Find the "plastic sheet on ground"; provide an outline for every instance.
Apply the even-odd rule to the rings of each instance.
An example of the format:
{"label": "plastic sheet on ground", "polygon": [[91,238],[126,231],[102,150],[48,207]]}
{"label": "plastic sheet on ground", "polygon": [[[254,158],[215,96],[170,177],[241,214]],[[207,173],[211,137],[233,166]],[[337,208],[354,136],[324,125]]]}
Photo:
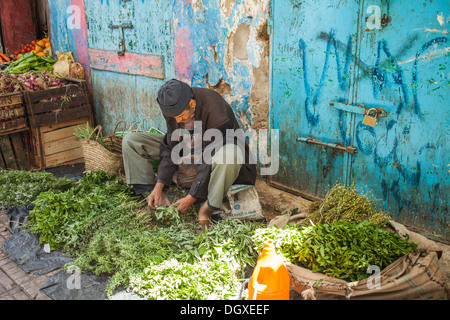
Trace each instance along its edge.
{"label": "plastic sheet on ground", "polygon": [[9,231],[13,233],[13,235],[3,242],[3,248],[8,256],[22,268],[27,273],[32,272],[36,274],[46,274],[56,269],[63,267],[65,264],[73,261],[73,259],[58,251],[45,252],[43,248],[39,243],[39,236],[34,234],[30,234],[25,228],[21,228],[22,224],[26,221],[30,207],[24,206],[15,206],[7,208],[8,226]]}
{"label": "plastic sheet on ground", "polygon": [[[80,273],[78,268],[74,267],[67,271],[62,270],[49,278],[40,289],[41,291],[54,300],[108,300],[105,289],[109,280],[108,275],[96,275],[89,273]],[[122,288],[120,288],[108,299],[112,300],[141,300],[142,298],[132,292],[128,292]]]}
{"label": "plastic sheet on ground", "polygon": [[[14,206],[7,209],[8,224],[8,228],[12,235],[3,242],[2,246],[8,257],[19,265],[24,272],[42,275],[61,268],[61,270],[48,278],[46,282],[40,289],[41,291],[54,300],[103,300],[107,299],[105,289],[110,277],[104,275],[97,276],[97,275],[82,273],[76,269],[65,271],[63,269],[65,264],[73,262],[74,259],[59,251],[44,252],[44,246],[39,243],[39,235],[28,233],[25,228],[21,227],[26,222],[31,206]],[[122,289],[117,289],[114,295],[109,299],[113,300],[137,300],[141,298],[135,294],[126,291]]]}

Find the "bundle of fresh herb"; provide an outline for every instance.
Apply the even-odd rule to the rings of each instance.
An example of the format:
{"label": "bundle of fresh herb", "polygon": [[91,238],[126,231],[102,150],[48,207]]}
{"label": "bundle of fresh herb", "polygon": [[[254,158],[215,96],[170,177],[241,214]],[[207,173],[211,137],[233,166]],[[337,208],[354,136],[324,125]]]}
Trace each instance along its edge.
{"label": "bundle of fresh herb", "polygon": [[[166,282],[184,284],[176,296],[174,287],[167,287],[167,292],[161,292],[158,298],[163,297],[181,299],[190,299],[225,298],[237,293],[239,285],[237,278],[239,271],[243,276],[245,265],[254,265],[257,255],[251,237],[255,229],[259,228],[263,224],[228,220],[221,221],[206,233],[196,236],[195,229],[198,223],[195,223],[196,214],[193,209],[186,214],[180,215],[177,208],[173,206],[159,208],[154,211],[143,208],[144,204],[131,196],[131,189],[119,177],[111,177],[106,173],[101,171],[88,173],[67,191],[58,193],[44,192],[37,197],[34,208],[30,213],[27,225],[30,231],[39,234],[41,243],[49,243],[52,250],[60,250],[73,256],[75,265],[79,266],[83,272],[89,271],[95,274],[107,274],[111,275],[106,294],[111,295],[118,285],[130,287],[130,279],[141,279],[133,285],[143,284],[137,292],[155,298],[152,289],[163,286]],[[159,276],[150,286],[148,278],[160,273],[167,276]]]}
{"label": "bundle of fresh herb", "polygon": [[43,171],[41,172],[36,172],[5,169],[0,169],[0,209],[18,205],[32,205],[40,193],[51,190],[53,192],[59,192],[68,190],[75,184],[74,180],[63,178],[55,178],[51,173]]}
{"label": "bundle of fresh herb", "polygon": [[132,276],[130,280],[130,286],[134,292],[149,299],[178,300],[178,299],[201,300],[223,300],[232,298],[237,296],[240,284],[236,276],[236,270],[232,268],[232,265],[220,260],[202,260],[192,263],[180,262],[174,259],[170,259],[158,264],[153,264],[146,268],[143,273],[137,276]]}
{"label": "bundle of fresh herb", "polygon": [[85,127],[79,126],[74,129],[74,135],[80,139],[82,140],[86,140],[90,138],[90,139],[95,141],[95,140],[102,146],[109,151],[111,151],[111,150],[110,146],[105,143],[103,139],[103,135],[102,132],[97,132],[93,135],[94,128],[90,127],[88,122]]}
{"label": "bundle of fresh herb", "polygon": [[286,225],[285,230],[270,228],[256,230],[253,239],[258,248],[261,248],[267,239],[272,239],[276,247],[288,261],[299,266],[337,278],[349,281],[361,280],[368,277],[367,268],[372,265],[378,266],[381,270],[402,256],[417,248],[416,244],[403,239],[399,235],[379,227],[367,221],[356,223],[344,221],[338,221],[332,224],[320,224],[315,226],[303,227]]}
{"label": "bundle of fresh herb", "polygon": [[99,171],[88,173],[72,188],[64,192],[56,193],[52,191],[43,192],[39,194],[34,203],[34,208],[30,211],[27,225],[30,231],[39,234],[41,243],[48,243],[53,250],[62,250],[67,253],[71,253],[75,252],[81,239],[79,237],[80,232],[89,221],[98,215],[105,212],[110,211],[131,199],[131,188],[122,182],[120,182],[118,177],[110,177],[106,172]]}
{"label": "bundle of fresh herb", "polygon": [[356,189],[356,185],[346,186],[337,183],[329,192],[322,201],[312,202],[307,206],[306,211],[308,215],[308,219],[305,219],[313,224],[332,223],[336,221],[361,222],[365,220],[369,221],[379,226],[384,226],[389,222],[390,218],[388,214],[382,211],[376,209],[374,201],[370,200],[369,195],[365,194],[361,195]]}

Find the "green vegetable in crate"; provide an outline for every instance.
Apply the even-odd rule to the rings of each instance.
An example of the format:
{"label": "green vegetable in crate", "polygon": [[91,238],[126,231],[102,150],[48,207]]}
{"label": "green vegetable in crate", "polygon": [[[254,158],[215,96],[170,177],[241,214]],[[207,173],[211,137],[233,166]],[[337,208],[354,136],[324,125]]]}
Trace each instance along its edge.
{"label": "green vegetable in crate", "polygon": [[4,72],[12,74],[19,74],[24,73],[31,70],[43,70],[52,71],[52,65],[56,62],[53,58],[49,57],[41,57],[37,55],[33,52],[29,52],[31,53],[26,54],[19,59],[10,64],[9,67],[4,70]]}
{"label": "green vegetable in crate", "polygon": [[369,266],[376,265],[382,270],[402,256],[416,249],[417,245],[402,238],[397,234],[379,227],[367,221],[356,223],[344,221],[338,221],[332,224],[320,224],[315,226],[303,227],[287,225],[285,229],[270,228],[256,230],[253,239],[259,250],[267,239],[272,239],[276,247],[288,261],[299,266],[333,277],[349,281],[357,281],[368,277],[367,270]]}

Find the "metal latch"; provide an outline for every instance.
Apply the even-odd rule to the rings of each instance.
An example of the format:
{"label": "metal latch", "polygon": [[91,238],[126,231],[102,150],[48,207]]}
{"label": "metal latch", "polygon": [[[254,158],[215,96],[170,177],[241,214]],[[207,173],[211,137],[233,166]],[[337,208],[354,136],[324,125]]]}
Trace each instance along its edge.
{"label": "metal latch", "polygon": [[348,153],[351,154],[355,154],[357,153],[357,149],[355,147],[351,146],[343,146],[339,144],[335,143],[328,143],[319,141],[314,138],[310,137],[301,137],[297,138],[298,143],[299,142],[303,142],[311,144],[319,145],[332,148],[339,151],[343,151]]}
{"label": "metal latch", "polygon": [[116,53],[120,56],[122,56],[124,55],[126,50],[124,33],[124,29],[133,29],[134,27],[132,23],[127,23],[129,24],[111,25],[109,25],[109,28],[114,29],[121,29],[121,40],[119,43],[119,51]]}
{"label": "metal latch", "polygon": [[359,105],[353,105],[341,102],[333,101],[331,101],[329,105],[339,110],[342,110],[348,112],[364,115],[368,114],[369,110],[374,111],[377,116],[377,118],[381,118],[386,117],[388,113],[382,108],[381,107],[373,108],[375,107],[367,108],[363,103]]}

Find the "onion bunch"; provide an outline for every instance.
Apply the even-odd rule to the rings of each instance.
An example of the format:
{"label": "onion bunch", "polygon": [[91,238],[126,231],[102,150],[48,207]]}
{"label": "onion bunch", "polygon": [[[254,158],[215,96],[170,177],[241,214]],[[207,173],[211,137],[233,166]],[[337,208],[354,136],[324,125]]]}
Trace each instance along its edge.
{"label": "onion bunch", "polygon": [[39,71],[31,71],[21,74],[14,74],[0,73],[0,94],[4,94],[17,92],[22,91],[34,91],[45,90],[53,88],[60,87],[64,86],[65,84],[63,80],[52,75],[50,71],[43,70]]}
{"label": "onion bunch", "polygon": [[33,72],[32,71],[17,75],[11,74],[11,77],[16,77],[17,80],[22,84],[25,91],[34,91],[45,90],[57,87],[61,87],[65,85],[64,81],[52,75],[51,72],[44,70],[41,71]]}

